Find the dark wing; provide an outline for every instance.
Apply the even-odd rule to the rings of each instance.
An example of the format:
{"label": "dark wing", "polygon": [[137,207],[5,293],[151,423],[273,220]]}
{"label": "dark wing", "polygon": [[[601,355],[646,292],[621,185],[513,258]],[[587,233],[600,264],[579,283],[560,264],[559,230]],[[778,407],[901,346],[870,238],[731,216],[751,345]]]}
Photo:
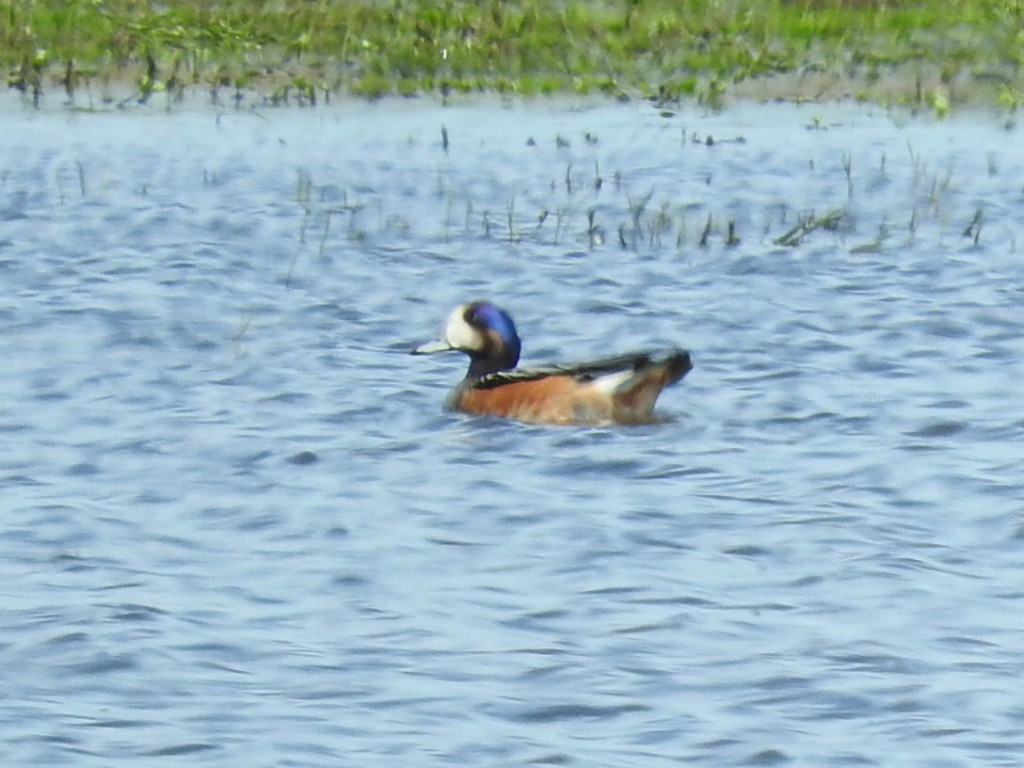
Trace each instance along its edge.
{"label": "dark wing", "polygon": [[674,366],[678,363],[679,367],[689,370],[689,358],[686,352],[675,349],[660,355],[644,352],[627,354],[581,363],[552,365],[529,369],[517,369],[493,373],[472,382],[470,386],[479,389],[487,389],[515,382],[529,381],[556,375],[571,376],[581,381],[590,381],[604,375],[629,370],[639,370],[655,362],[668,362]]}
{"label": "dark wing", "polygon": [[563,375],[567,372],[557,367],[545,367],[532,369],[517,369],[492,373],[475,380],[468,382],[468,386],[474,389],[489,389],[516,382],[521,382],[535,380],[555,375]]}
{"label": "dark wing", "polygon": [[652,357],[650,353],[640,352],[611,357],[599,360],[573,364],[567,364],[558,366],[561,372],[572,376],[583,381],[589,381],[604,375],[629,370],[637,370],[651,363]]}

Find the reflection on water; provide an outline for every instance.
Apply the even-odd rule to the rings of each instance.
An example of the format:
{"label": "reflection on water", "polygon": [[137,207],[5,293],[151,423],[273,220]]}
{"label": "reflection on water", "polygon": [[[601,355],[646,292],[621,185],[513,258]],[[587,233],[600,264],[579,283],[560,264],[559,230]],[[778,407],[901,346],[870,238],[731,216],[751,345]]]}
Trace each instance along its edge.
{"label": "reflection on water", "polygon": [[[4,664],[0,733],[11,765],[94,765],[180,755],[214,765],[317,765],[678,765],[1012,765],[1023,751],[1018,677],[1024,645],[1019,603],[1024,422],[1022,346],[1024,159],[1017,130],[978,114],[940,122],[847,107],[740,106],[718,115],[688,109],[661,115],[646,106],[352,104],[319,111],[89,114],[23,110],[12,101],[0,117],[0,353],[0,465],[6,518],[0,543]],[[680,343],[694,352],[696,370],[661,399],[666,424],[632,429],[553,429],[466,418],[441,411],[463,361],[408,359],[407,350],[435,334],[452,305],[486,295],[515,313],[529,364]]]}

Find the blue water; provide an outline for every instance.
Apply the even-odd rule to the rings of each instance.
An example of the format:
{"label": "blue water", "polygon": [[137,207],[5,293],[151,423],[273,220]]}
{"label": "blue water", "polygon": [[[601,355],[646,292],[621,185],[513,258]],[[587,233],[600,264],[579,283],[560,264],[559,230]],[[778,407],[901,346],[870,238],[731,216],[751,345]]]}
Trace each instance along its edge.
{"label": "blue water", "polygon": [[[850,106],[737,105],[721,113],[640,105],[349,103],[314,110],[236,111],[207,107],[73,112],[54,102],[38,112],[8,99],[0,120],[0,487],[0,757],[6,766],[62,765],[355,766],[1018,766],[1024,758],[1024,581],[1024,145],[1019,128],[980,112],[945,121]],[[690,349],[697,367],[659,402],[664,425],[612,429],[546,428],[466,418],[441,409],[465,362],[405,354],[438,334],[453,305],[486,296],[515,315],[530,364],[677,344]],[[795,226],[838,210],[842,215],[789,246],[774,243]]]}

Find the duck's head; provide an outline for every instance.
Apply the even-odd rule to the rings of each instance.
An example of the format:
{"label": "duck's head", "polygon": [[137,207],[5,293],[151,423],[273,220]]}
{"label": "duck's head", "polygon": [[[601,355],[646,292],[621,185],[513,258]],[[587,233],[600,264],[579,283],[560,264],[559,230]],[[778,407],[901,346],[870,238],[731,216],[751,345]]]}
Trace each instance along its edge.
{"label": "duck's head", "polygon": [[457,307],[450,316],[442,339],[422,345],[413,350],[412,354],[425,354],[453,350],[462,351],[470,357],[470,365],[467,377],[476,378],[499,371],[513,369],[518,363],[521,345],[513,320],[508,313],[491,303],[484,301],[476,301]]}

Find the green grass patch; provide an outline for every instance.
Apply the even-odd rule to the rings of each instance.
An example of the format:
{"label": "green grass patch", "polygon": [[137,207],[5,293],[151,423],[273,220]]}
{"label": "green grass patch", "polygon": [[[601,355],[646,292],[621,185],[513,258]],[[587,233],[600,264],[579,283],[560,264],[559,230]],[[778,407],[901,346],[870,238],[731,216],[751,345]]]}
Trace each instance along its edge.
{"label": "green grass patch", "polygon": [[342,3],[325,0],[168,0],[162,4],[135,0],[8,0],[0,9],[0,59],[9,85],[37,94],[55,86],[72,90],[96,84],[130,84],[141,96],[195,86],[252,90],[272,99],[312,101],[339,93],[369,95],[492,91],[511,94],[594,93],[661,99],[692,98],[715,104],[731,93],[803,99],[841,95],[951,106],[980,100],[1016,106],[1024,96],[1024,0],[892,0],[607,0],[591,2],[544,0],[408,2],[369,0]]}

